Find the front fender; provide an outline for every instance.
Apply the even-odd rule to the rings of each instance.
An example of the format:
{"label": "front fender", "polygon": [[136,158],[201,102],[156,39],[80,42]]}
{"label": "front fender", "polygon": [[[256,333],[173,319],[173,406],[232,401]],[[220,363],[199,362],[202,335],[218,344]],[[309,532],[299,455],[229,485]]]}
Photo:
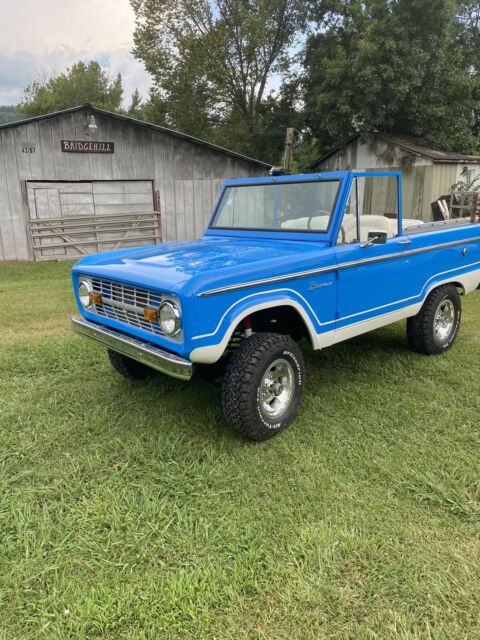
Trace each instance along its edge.
{"label": "front fender", "polygon": [[190,354],[190,358],[193,362],[202,363],[214,363],[222,356],[238,324],[247,316],[264,309],[280,306],[290,306],[298,312],[305,323],[313,345],[317,349],[318,336],[317,329],[319,322],[314,311],[306,299],[294,289],[281,288],[268,291],[261,291],[245,295],[235,300],[232,293],[202,299],[198,305],[199,309],[198,317],[218,318],[217,323],[213,329],[192,338],[193,349]]}

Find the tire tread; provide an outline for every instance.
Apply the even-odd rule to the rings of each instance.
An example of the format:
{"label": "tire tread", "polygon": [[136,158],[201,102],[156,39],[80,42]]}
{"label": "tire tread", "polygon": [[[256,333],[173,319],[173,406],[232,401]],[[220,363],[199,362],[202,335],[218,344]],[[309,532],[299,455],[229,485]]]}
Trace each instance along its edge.
{"label": "tire tread", "polygon": [[417,315],[407,319],[407,339],[412,349],[418,353],[429,355],[435,355],[446,352],[453,344],[457,335],[460,318],[452,336],[450,336],[448,344],[444,347],[435,341],[433,337],[433,321],[435,313],[441,300],[448,296],[454,304],[459,316],[461,312],[461,303],[460,296],[455,286],[447,284],[438,287],[430,293],[420,311]]}
{"label": "tire tread", "polygon": [[[268,353],[277,348],[285,348],[293,352],[298,359],[302,369],[302,374],[304,378],[304,366],[302,353],[296,343],[287,335],[272,333],[257,333],[244,340],[238,349],[232,356],[226,370],[222,390],[222,404],[225,417],[232,429],[253,440],[260,441],[268,439],[276,435],[286,427],[291,420],[286,421],[280,429],[269,429],[262,424],[258,417],[256,404],[251,402],[251,390],[261,361]],[[295,403],[299,404],[300,396]]]}
{"label": "tire tread", "polygon": [[130,358],[108,348],[107,353],[112,366],[120,375],[129,380],[143,380],[148,378],[155,374],[154,370],[147,366]]}

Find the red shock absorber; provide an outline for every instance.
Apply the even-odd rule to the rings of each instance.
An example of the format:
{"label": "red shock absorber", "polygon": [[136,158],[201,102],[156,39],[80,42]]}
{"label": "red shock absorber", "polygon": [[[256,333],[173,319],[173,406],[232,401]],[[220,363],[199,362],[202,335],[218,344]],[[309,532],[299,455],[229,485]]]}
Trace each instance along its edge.
{"label": "red shock absorber", "polygon": [[248,315],[243,321],[244,333],[244,337],[247,338],[251,335],[252,335],[252,323],[251,319]]}

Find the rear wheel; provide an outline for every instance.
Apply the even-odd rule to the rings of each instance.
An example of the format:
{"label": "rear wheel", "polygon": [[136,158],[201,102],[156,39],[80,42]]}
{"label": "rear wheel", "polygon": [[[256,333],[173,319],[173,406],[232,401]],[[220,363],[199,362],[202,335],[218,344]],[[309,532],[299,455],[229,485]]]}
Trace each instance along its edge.
{"label": "rear wheel", "polygon": [[407,336],[410,344],[415,351],[429,355],[440,354],[448,350],[453,344],[457,336],[461,319],[461,301],[460,296],[455,286],[450,284],[438,287],[429,294],[420,312],[416,316],[407,319]]}
{"label": "rear wheel", "polygon": [[108,349],[107,351],[110,362],[114,369],[125,378],[131,380],[143,380],[155,374],[154,370],[147,366],[115,351]]}
{"label": "rear wheel", "polygon": [[258,333],[244,340],[232,356],[225,374],[222,391],[222,401],[225,417],[232,429],[253,440],[261,441],[268,439],[284,430],[296,415],[301,396],[305,378],[305,370],[302,352],[290,336],[271,333]]}

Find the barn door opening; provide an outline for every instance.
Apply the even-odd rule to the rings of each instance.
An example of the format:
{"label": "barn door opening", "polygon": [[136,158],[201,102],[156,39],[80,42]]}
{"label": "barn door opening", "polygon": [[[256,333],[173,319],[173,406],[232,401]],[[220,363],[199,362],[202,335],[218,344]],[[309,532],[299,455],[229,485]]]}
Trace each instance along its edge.
{"label": "barn door opening", "polygon": [[27,191],[29,214],[29,224],[34,260],[70,259],[101,251],[108,251],[127,246],[153,244],[161,242],[159,212],[154,210],[153,184],[151,180],[139,181],[46,182],[27,182]]}

